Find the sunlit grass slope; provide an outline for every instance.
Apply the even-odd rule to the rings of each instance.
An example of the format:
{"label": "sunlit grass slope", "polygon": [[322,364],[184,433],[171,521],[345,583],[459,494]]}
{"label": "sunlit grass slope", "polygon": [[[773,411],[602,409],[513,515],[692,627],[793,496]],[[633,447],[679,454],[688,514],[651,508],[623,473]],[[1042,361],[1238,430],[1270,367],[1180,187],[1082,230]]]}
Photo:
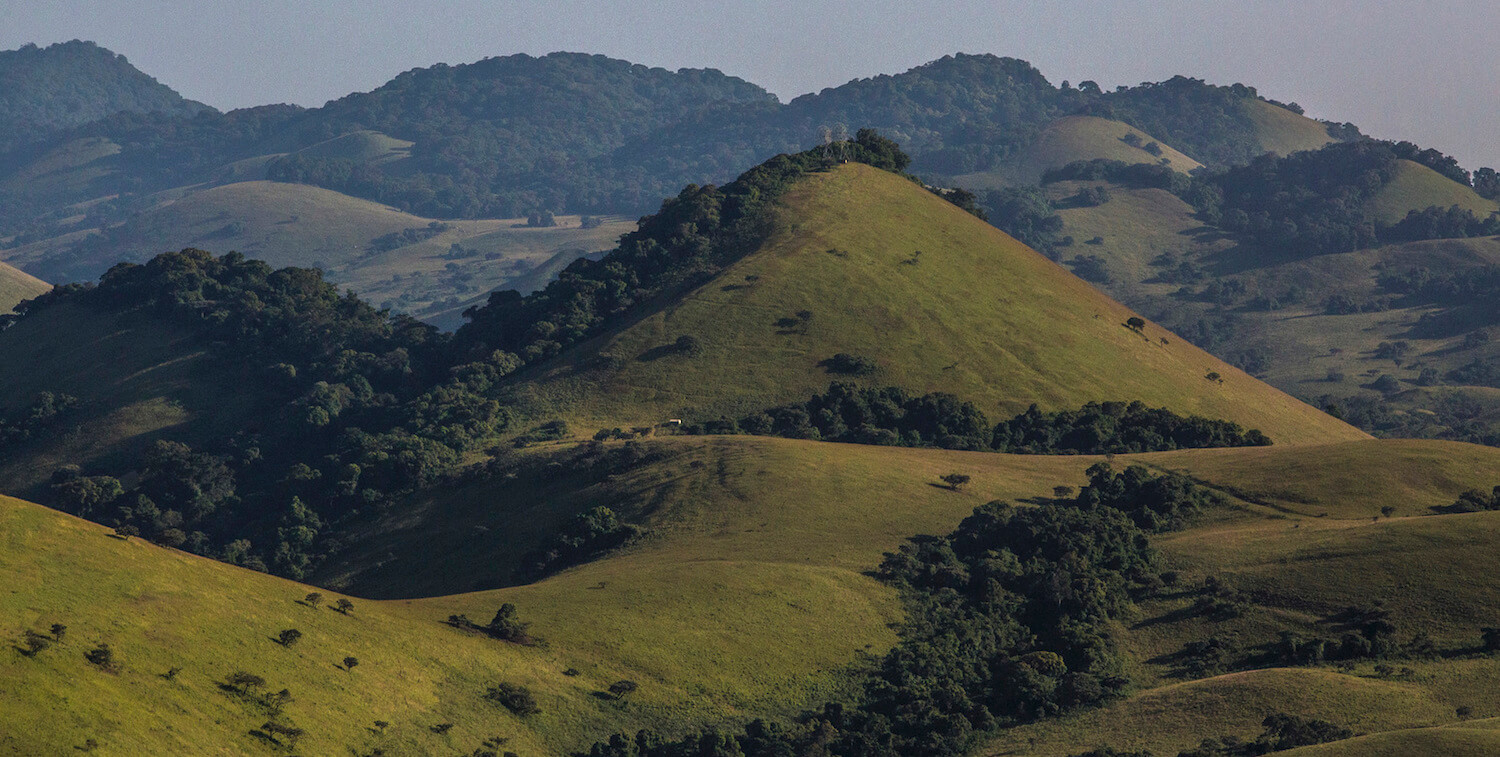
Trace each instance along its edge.
{"label": "sunlit grass slope", "polygon": [[[8,589],[0,595],[0,618],[6,638],[17,644],[24,628],[45,632],[53,622],[68,626],[62,642],[29,658],[7,644],[0,652],[0,752],[29,755],[73,753],[93,738],[103,755],[284,753],[251,733],[270,719],[267,709],[221,687],[228,675],[240,670],[264,677],[267,691],[289,690],[284,720],[306,730],[296,754],[370,753],[378,748],[389,754],[470,753],[489,737],[506,737],[506,748],[525,754],[558,754],[583,734],[629,722],[633,710],[591,696],[609,684],[590,669],[570,678],[565,650],[520,647],[460,632],[440,623],[442,618],[396,604],[357,601],[349,616],[333,611],[334,594],[313,607],[299,602],[312,588],[147,544],[113,538],[105,528],[18,501],[0,497],[0,568]],[[500,680],[531,687],[543,711],[524,722],[481,696]],[[101,642],[109,644],[121,669],[108,673],[86,661],[83,654]],[[272,639],[289,627],[304,634],[295,646],[283,647]],[[444,735],[430,730],[443,722],[454,724]],[[351,671],[342,665],[350,655],[359,661]]]}
{"label": "sunlit grass slope", "polygon": [[[847,669],[890,648],[900,611],[894,593],[866,574],[912,533],[946,531],[987,499],[1036,496],[1060,481],[1079,482],[1088,458],[1023,457],[855,446],[772,439],[675,440],[687,449],[665,469],[642,472],[656,490],[652,537],[630,551],[527,586],[451,597],[381,602],[358,599],[351,617],[295,603],[311,588],[107,534],[106,529],[13,500],[0,500],[0,572],[12,578],[13,591],[0,597],[0,616],[10,637],[57,622],[70,626],[66,642],[31,659],[9,650],[0,660],[0,705],[25,727],[0,730],[0,745],[28,753],[60,752],[95,737],[106,754],[244,752],[266,715],[219,691],[216,684],[235,669],[253,672],[294,694],[287,716],[309,730],[303,753],[381,746],[391,753],[472,750],[481,738],[500,734],[521,754],[557,754],[618,730],[647,726],[673,731],[764,715],[787,716],[838,694],[849,682]],[[484,622],[504,600],[515,602],[545,646],[525,649],[458,633],[439,622],[457,611]],[[480,697],[486,687],[503,679],[535,689],[544,712],[522,724]],[[99,640],[110,643],[126,668],[113,676],[93,669],[81,654]],[[962,493],[936,486],[939,476],[956,468],[970,471],[975,481]],[[594,694],[626,677],[641,685],[624,704]],[[269,638],[287,627],[302,630],[303,640],[288,650]],[[427,730],[443,721],[457,724],[445,738]],[[351,673],[335,666],[348,654],[361,660]],[[392,723],[383,735],[369,731],[376,719]],[[172,667],[184,668],[172,682],[158,677]],[[408,569],[424,570],[415,551]],[[65,718],[58,720],[56,703],[65,699]]]}
{"label": "sunlit grass slope", "polygon": [[1412,755],[1443,755],[1447,757],[1486,757],[1500,753],[1500,729],[1494,719],[1476,722],[1466,722],[1449,726],[1380,733],[1328,744],[1291,750],[1284,753],[1288,757],[1406,757]]}
{"label": "sunlit grass slope", "polygon": [[4,263],[0,263],[0,313],[9,312],[20,301],[33,298],[50,290],[52,285]]}
{"label": "sunlit grass slope", "polygon": [[1315,120],[1286,109],[1258,99],[1245,100],[1247,115],[1255,126],[1255,134],[1263,150],[1283,155],[1299,151],[1317,149],[1332,141],[1325,125]]}
{"label": "sunlit grass slope", "polygon": [[1430,168],[1408,160],[1399,160],[1397,175],[1370,200],[1369,208],[1376,218],[1389,223],[1397,222],[1406,216],[1409,211],[1435,206],[1446,209],[1455,205],[1472,212],[1482,220],[1500,208],[1496,201],[1483,198],[1468,187],[1444,176]]}
{"label": "sunlit grass slope", "polygon": [[[1032,143],[1007,160],[998,170],[953,177],[960,186],[975,188],[991,188],[1008,184],[1034,184],[1039,182],[1045,171],[1083,160],[1105,159],[1131,163],[1158,163],[1164,159],[1175,170],[1186,174],[1202,165],[1198,162],[1140,130],[1121,122],[1094,116],[1067,116],[1047,126]],[[1143,148],[1155,142],[1161,150],[1158,155]],[[1135,146],[1123,139],[1132,134],[1136,140]]]}
{"label": "sunlit grass slope", "polygon": [[[1500,484],[1500,452],[1492,448],[1431,441],[1364,441],[1320,447],[1165,453],[1130,458],[1155,468],[1180,470],[1230,495],[1230,507],[1200,516],[1187,530],[1154,538],[1166,564],[1179,573],[1178,589],[1141,603],[1136,616],[1123,624],[1116,637],[1136,662],[1131,676],[1140,688],[1134,695],[1104,708],[1004,732],[983,754],[1070,755],[1101,745],[1174,754],[1210,736],[1254,737],[1264,716],[1278,711],[1327,719],[1363,734],[1457,724],[1462,706],[1474,717],[1500,716],[1500,696],[1489,683],[1500,673],[1500,660],[1473,654],[1483,628],[1500,622],[1500,583],[1486,557],[1500,547],[1500,513],[1432,515],[1431,506],[1451,503],[1458,491]],[[1280,631],[1335,638],[1344,631],[1336,618],[1348,606],[1369,606],[1378,601],[1389,612],[1402,642],[1423,631],[1454,657],[1388,661],[1395,674],[1378,672],[1371,661],[1345,671],[1329,666],[1258,669],[1187,681],[1179,674],[1175,657],[1186,643],[1219,636],[1249,654],[1276,642]],[[1210,576],[1240,593],[1249,605],[1238,618],[1211,619],[1190,611],[1199,586]],[[1423,744],[1438,736],[1392,734],[1374,743]],[[1326,754],[1365,754],[1351,742]],[[1390,518],[1380,514],[1384,506],[1396,507]]]}
{"label": "sunlit grass slope", "polygon": [[[310,588],[107,534],[106,529],[12,500],[0,500],[0,572],[15,579],[0,608],[11,637],[58,622],[70,626],[65,642],[30,659],[12,651],[0,660],[0,704],[21,727],[0,733],[0,745],[25,753],[56,753],[95,737],[103,754],[249,752],[267,715],[217,688],[225,674],[246,669],[293,693],[286,716],[308,730],[301,753],[385,748],[389,754],[473,750],[484,737],[505,736],[520,754],[559,754],[613,731],[648,726],[672,731],[766,715],[787,717],[848,687],[848,671],[890,647],[901,611],[894,593],[867,574],[883,555],[915,533],[946,533],[981,502],[1046,497],[1056,485],[1078,486],[1097,457],[1000,455],[745,437],[680,437],[659,440],[671,453],[660,462],[618,475],[592,493],[648,525],[650,534],[631,549],[532,584],[428,599],[373,601],[359,596],[440,593],[445,580],[494,570],[482,549],[451,554],[459,537],[513,549],[501,531],[522,516],[483,485],[441,494],[431,513],[411,512],[401,555],[379,550],[393,570],[346,573],[357,607],[351,616],[295,603]],[[1271,508],[1235,500],[1237,506],[1161,543],[1165,557],[1191,583],[1210,571],[1253,591],[1264,581],[1292,598],[1256,591],[1267,610],[1303,602],[1310,618],[1320,606],[1386,593],[1386,575],[1425,599],[1400,604],[1397,612],[1451,613],[1461,594],[1476,602],[1494,592],[1483,560],[1493,540],[1474,531],[1493,517],[1303,519],[1302,529]],[[1135,676],[1147,689],[1109,710],[1005,735],[1041,755],[1108,741],[1158,711],[1174,717],[1145,732],[1157,744],[1189,744],[1204,736],[1251,731],[1266,708],[1318,712],[1366,729],[1448,723],[1455,702],[1497,715],[1489,699],[1470,697],[1495,672],[1489,660],[1455,661],[1422,670],[1415,683],[1313,671],[1271,672],[1176,685],[1152,664]],[[1315,479],[1348,464],[1367,475],[1416,467],[1431,454],[1460,445],[1358,442],[1301,450],[1331,465],[1301,473],[1290,458],[1260,458],[1224,473],[1195,471],[1222,488],[1283,475],[1306,476],[1312,492],[1340,485]],[[505,601],[515,602],[545,646],[521,648],[458,633],[439,622],[454,612],[484,621]],[[1121,630],[1127,648],[1144,655],[1203,635],[1191,622]],[[480,696],[499,680],[521,683],[536,691],[544,713],[522,722]],[[1430,485],[1437,501],[1500,477],[1499,450]],[[109,642],[126,667],[114,675],[94,669],[81,654],[99,640]],[[1187,453],[1117,457],[1165,467],[1193,467]],[[627,677],[641,686],[624,704],[594,694]],[[1439,636],[1465,638],[1490,619],[1471,613]],[[939,477],[954,471],[973,476],[962,492],[940,487]],[[269,638],[286,627],[303,631],[302,642],[284,649]],[[1174,608],[1166,601],[1142,606],[1143,621]],[[1248,638],[1265,624],[1252,614],[1239,626]],[[336,666],[348,654],[361,660],[352,673]],[[1399,532],[1394,542],[1355,537]],[[172,682],[158,677],[172,666],[183,669]],[[456,725],[444,736],[429,729],[446,721]]]}
{"label": "sunlit grass slope", "polygon": [[[1048,410],[1076,407],[1092,400],[1133,399],[1257,427],[1282,444],[1362,438],[1364,434],[1233,369],[1152,323],[1139,334],[1123,325],[1135,314],[1027,247],[906,180],[872,168],[853,164],[807,178],[786,197],[782,229],[768,243],[702,287],[626,328],[580,346],[528,387],[539,403],[582,421],[616,424],[742,414],[806,397],[834,380],[818,363],[842,352],[873,359],[880,368],[865,381],[919,392],[944,390],[974,402],[994,419],[1021,411],[1034,402]],[[689,355],[670,348],[680,336],[694,336],[702,349]],[[1212,372],[1223,376],[1223,384],[1204,378]]]}

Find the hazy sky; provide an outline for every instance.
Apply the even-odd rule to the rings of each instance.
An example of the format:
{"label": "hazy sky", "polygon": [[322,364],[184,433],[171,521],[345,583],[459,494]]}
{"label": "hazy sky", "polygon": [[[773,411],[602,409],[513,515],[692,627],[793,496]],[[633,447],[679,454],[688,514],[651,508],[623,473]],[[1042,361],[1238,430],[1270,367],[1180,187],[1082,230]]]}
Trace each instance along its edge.
{"label": "hazy sky", "polygon": [[1500,4],[1491,0],[1263,0],[1227,2],[1209,0],[1029,2],[950,0],[929,3],[814,0],[744,2],[520,0],[510,2],[394,0],[199,0],[190,3],[149,0],[0,0],[0,49],[79,38],[97,41],[189,97],[223,109],[281,101],[314,106],[349,92],[374,88],[403,70],[439,62],[462,63],[498,55],[566,50],[599,53],[666,68],[713,67],[764,86],[785,99],[862,77],[898,72],[952,52],[988,52],[1030,60],[1052,81],[1094,79],[1107,88],[1184,74],[1223,84],[1240,81],[1277,100],[1300,102],[1311,116],[1354,122],[1373,136],[1408,139],[1455,155],[1467,167],[1500,165],[1500,53]]}

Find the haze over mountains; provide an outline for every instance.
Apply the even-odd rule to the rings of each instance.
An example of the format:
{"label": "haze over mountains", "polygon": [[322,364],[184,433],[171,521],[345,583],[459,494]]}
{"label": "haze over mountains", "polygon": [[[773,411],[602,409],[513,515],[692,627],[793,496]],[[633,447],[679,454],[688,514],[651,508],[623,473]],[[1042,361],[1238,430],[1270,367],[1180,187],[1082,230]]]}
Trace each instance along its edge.
{"label": "haze over mountains", "polygon": [[1234,87],[1181,78],[1106,93],[1090,82],[1055,86],[1022,60],[965,54],[781,103],[755,85],[711,70],[664,71],[590,55],[513,56],[419,70],[313,110],[277,105],[222,114],[170,96],[103,49],[76,43],[11,53],[41,93],[72,75],[121,95],[69,123],[67,103],[21,109],[0,177],[0,293],[20,303],[0,336],[0,492],[1,556],[0,618],[14,642],[0,659],[0,746],[19,753],[587,754],[596,757],[1033,754],[1059,755],[1490,753],[1499,729],[1500,586],[1487,559],[1500,539],[1500,449],[1500,390],[1493,297],[1500,257],[1500,180],[1410,143],[1382,143]]}

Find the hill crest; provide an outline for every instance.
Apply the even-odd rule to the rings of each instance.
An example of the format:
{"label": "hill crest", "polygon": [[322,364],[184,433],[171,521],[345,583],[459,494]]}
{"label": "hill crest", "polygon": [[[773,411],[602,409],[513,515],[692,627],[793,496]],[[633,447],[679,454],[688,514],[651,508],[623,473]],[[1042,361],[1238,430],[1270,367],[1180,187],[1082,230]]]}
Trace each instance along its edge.
{"label": "hill crest", "polygon": [[[900,386],[912,392],[947,391],[998,415],[1019,412],[1034,402],[1049,410],[1075,408],[1091,400],[1128,398],[1261,429],[1280,443],[1363,439],[1365,434],[1259,382],[1150,323],[1137,330],[1125,325],[1135,314],[1022,244],[899,176],[854,162],[806,177],[784,199],[777,232],[767,243],[692,292],[617,330],[580,345],[517,390],[543,408],[593,423],[656,423],[671,417],[734,417],[805,397],[837,378],[819,365],[839,352],[860,355],[879,366],[864,383]],[[699,346],[678,352],[685,336]]]}

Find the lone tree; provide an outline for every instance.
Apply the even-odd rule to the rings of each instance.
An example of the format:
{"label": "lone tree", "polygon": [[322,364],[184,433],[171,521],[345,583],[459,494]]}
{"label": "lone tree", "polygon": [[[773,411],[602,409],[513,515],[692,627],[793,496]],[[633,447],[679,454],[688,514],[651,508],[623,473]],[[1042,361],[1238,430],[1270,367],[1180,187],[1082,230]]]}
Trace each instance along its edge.
{"label": "lone tree", "polygon": [[970,482],[971,478],[968,474],[951,473],[943,476],[941,480],[953,491],[959,491]]}
{"label": "lone tree", "polygon": [[116,661],[110,646],[106,643],[100,643],[98,646],[85,653],[85,658],[91,663],[107,671],[114,671],[116,668]]}
{"label": "lone tree", "polygon": [[343,660],[343,665],[346,671],[351,671],[359,664],[359,660],[355,657],[351,656],[346,656]]}
{"label": "lone tree", "polygon": [[1125,321],[1125,326],[1130,329],[1138,332],[1142,331],[1146,324],[1144,320],[1139,317],[1133,316]]}
{"label": "lone tree", "polygon": [[67,629],[66,625],[59,623],[55,623],[50,626],[50,632],[54,640],[59,641],[63,639]]}
{"label": "lone tree", "polygon": [[488,630],[491,635],[500,639],[517,643],[525,643],[531,640],[526,631],[530,624],[519,620],[517,609],[513,603],[503,603],[489,625]]}
{"label": "lone tree", "polygon": [[489,689],[484,696],[484,698],[497,702],[519,716],[525,717],[541,711],[533,695],[527,687],[519,685],[502,682]]}
{"label": "lone tree", "polygon": [[270,694],[264,697],[263,701],[267,707],[271,710],[274,715],[280,715],[286,704],[294,700],[289,690],[285,688],[274,694]]}
{"label": "lone tree", "polygon": [[31,629],[27,629],[23,632],[21,653],[25,656],[32,657],[52,646],[53,640],[44,635]]}
{"label": "lone tree", "polygon": [[262,725],[261,730],[268,734],[285,739],[287,747],[294,750],[299,739],[304,735],[305,731],[289,724],[280,723],[273,720]]}
{"label": "lone tree", "polygon": [[323,596],[318,592],[310,592],[304,598],[304,602],[311,606],[316,607],[321,603]]}
{"label": "lone tree", "polygon": [[243,694],[249,694],[254,690],[265,686],[266,682],[263,677],[244,671],[237,671],[230,674],[226,679],[226,685]]}
{"label": "lone tree", "polygon": [[290,647],[296,644],[303,635],[298,629],[287,629],[280,632],[276,641],[285,647]]}
{"label": "lone tree", "polygon": [[350,613],[355,605],[347,598],[339,598],[335,604],[335,609],[339,612],[346,615]]}
{"label": "lone tree", "polygon": [[632,680],[624,679],[611,684],[607,691],[617,699],[622,699],[627,695],[633,692],[638,688],[638,684]]}

